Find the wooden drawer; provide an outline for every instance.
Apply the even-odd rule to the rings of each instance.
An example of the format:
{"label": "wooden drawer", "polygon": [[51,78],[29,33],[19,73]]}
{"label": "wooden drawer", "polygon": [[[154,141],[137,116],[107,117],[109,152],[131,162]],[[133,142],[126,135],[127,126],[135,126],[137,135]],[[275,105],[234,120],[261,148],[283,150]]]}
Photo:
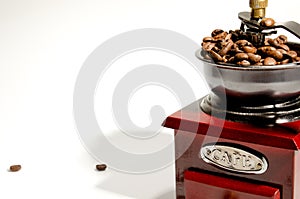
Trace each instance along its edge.
{"label": "wooden drawer", "polygon": [[280,190],[277,188],[265,185],[236,180],[218,176],[196,171],[186,171],[184,174],[184,186],[186,199],[280,199]]}

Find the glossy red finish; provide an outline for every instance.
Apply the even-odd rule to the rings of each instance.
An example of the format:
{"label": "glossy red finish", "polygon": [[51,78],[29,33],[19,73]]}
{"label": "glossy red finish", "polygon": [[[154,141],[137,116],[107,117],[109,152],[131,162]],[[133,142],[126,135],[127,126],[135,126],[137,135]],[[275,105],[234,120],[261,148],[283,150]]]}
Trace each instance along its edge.
{"label": "glossy red finish", "polygon": [[[300,121],[269,127],[264,127],[255,125],[224,120],[210,116],[197,109],[193,109],[193,107],[199,107],[199,101],[173,114],[166,119],[164,125],[175,130],[176,179],[176,190],[177,198],[190,197],[193,192],[200,189],[213,191],[212,186],[204,182],[202,185],[190,176],[185,180],[184,172],[191,169],[196,172],[218,176],[220,175],[228,179],[238,179],[237,183],[244,183],[259,184],[270,188],[274,188],[280,190],[280,199],[300,199],[300,154],[299,150],[300,146]],[[254,150],[262,154],[266,157],[268,164],[268,168],[266,172],[262,174],[246,174],[234,172],[217,167],[202,160],[199,154],[203,145],[218,142],[241,145]],[[228,191],[232,190],[223,187],[221,188]],[[221,195],[212,199],[220,199]],[[219,187],[215,184],[215,188]],[[196,197],[201,199],[204,197]]]}
{"label": "glossy red finish", "polygon": [[[244,123],[230,121],[217,118],[209,115],[203,112],[199,109],[194,110],[193,107],[199,107],[199,103],[198,101],[193,104],[169,116],[165,121],[163,125],[168,128],[177,129],[188,131],[200,134],[207,134],[209,128],[211,127],[210,136],[214,136],[229,139],[252,143],[276,147],[289,149],[296,150],[300,149],[300,119],[299,121],[283,124],[278,124],[272,127],[267,127]],[[219,135],[218,129],[222,128],[221,134]],[[217,133],[213,133],[215,128]]]}
{"label": "glossy red finish", "polygon": [[269,186],[241,181],[237,180],[213,175],[200,172],[186,171],[184,175],[184,179],[186,195],[185,199],[196,199],[194,198],[209,199],[219,198],[226,199],[239,199],[237,198],[246,199],[280,199],[280,189]]}

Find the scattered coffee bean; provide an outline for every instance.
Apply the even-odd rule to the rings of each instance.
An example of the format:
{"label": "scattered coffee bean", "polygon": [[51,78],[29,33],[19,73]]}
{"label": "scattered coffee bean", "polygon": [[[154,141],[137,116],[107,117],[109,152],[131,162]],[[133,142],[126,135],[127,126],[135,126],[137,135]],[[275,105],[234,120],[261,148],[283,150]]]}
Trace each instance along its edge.
{"label": "scattered coffee bean", "polygon": [[260,23],[261,26],[270,27],[274,26],[275,22],[274,19],[270,18],[263,18]]}
{"label": "scattered coffee bean", "polygon": [[96,168],[98,171],[102,171],[106,170],[107,166],[108,165],[102,164],[98,164],[97,163]]}
{"label": "scattered coffee bean", "polygon": [[21,169],[21,165],[11,165],[10,168],[11,173],[12,172],[16,172],[20,170]]}

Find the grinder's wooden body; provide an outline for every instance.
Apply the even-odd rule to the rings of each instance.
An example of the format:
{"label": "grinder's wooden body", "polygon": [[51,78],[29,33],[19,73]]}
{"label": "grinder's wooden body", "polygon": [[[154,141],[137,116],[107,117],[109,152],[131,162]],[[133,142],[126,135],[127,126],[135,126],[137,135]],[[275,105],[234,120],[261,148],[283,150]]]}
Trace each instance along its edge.
{"label": "grinder's wooden body", "polygon": [[[175,135],[176,175],[176,192],[177,198],[200,199],[265,199],[269,198],[280,199],[300,199],[300,121],[266,127],[225,120],[211,116],[201,111],[199,107],[200,100],[171,115],[165,121],[163,126],[174,129]],[[203,159],[200,154],[201,149],[207,144],[213,143],[225,143],[229,146],[241,146],[252,150],[260,153],[266,158],[268,167],[265,172],[258,174],[239,172],[222,167],[208,162]],[[233,161],[230,155],[224,159],[224,163],[230,164]]]}

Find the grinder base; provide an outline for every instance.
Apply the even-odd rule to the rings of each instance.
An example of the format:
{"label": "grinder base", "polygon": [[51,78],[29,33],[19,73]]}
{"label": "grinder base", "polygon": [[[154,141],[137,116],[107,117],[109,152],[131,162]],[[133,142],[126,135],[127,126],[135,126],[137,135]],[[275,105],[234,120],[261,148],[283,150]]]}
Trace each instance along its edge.
{"label": "grinder base", "polygon": [[214,95],[210,94],[203,99],[200,104],[201,109],[206,113],[218,117],[226,117],[226,120],[241,122],[253,123],[259,125],[271,125],[285,123],[295,121],[300,119],[300,96],[288,100],[284,102],[277,102],[264,104],[250,103],[245,104],[237,100],[227,100],[226,107],[223,103],[221,99]]}

